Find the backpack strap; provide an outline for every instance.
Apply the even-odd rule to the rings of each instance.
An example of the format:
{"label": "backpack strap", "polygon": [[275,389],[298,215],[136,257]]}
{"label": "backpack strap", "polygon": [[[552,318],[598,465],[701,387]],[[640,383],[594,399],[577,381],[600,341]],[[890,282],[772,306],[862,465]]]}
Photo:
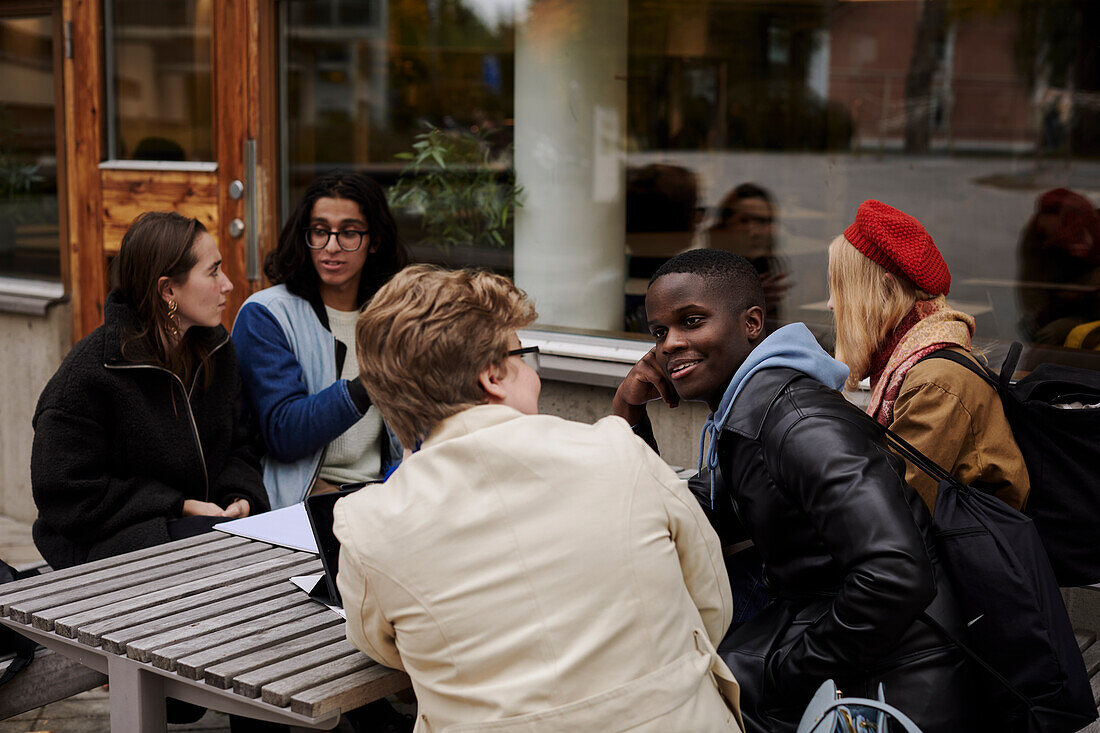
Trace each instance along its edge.
{"label": "backpack strap", "polygon": [[999,375],[993,373],[986,367],[982,366],[950,349],[941,349],[930,353],[921,358],[918,362],[933,358],[942,358],[963,366],[984,380],[999,391],[1003,392],[1009,388],[1011,379],[1016,370],[1022,351],[1023,345],[1019,342],[1013,342],[1002,365]]}

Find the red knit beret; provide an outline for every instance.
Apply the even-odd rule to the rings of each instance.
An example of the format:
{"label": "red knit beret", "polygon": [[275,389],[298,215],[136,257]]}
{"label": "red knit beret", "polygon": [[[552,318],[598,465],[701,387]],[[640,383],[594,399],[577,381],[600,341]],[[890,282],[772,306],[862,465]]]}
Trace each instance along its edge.
{"label": "red knit beret", "polygon": [[934,295],[948,294],[951,277],[945,261],[928,233],[916,219],[880,201],[866,200],[859,206],[854,222],[844,232],[845,238],[860,252],[887,270],[910,280],[927,293]]}

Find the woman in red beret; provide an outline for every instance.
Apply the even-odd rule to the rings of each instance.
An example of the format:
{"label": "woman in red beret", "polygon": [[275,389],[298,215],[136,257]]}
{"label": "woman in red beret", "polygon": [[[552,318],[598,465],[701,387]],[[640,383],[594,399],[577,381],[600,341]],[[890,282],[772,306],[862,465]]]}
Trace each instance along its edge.
{"label": "woman in red beret", "polygon": [[[860,205],[854,223],[830,244],[828,274],[830,293],[829,307],[834,311],[837,329],[836,358],[849,366],[848,389],[854,389],[863,378],[870,378],[872,394],[866,411],[882,425],[886,425],[964,483],[987,488],[1016,509],[1022,509],[1029,491],[1029,476],[994,388],[966,367],[943,358],[923,358],[945,348],[977,363],[970,346],[975,320],[945,303],[951,279],[946,263],[927,231],[916,219],[881,202],[869,199]],[[909,464],[906,478],[932,511],[937,495],[937,482]]]}

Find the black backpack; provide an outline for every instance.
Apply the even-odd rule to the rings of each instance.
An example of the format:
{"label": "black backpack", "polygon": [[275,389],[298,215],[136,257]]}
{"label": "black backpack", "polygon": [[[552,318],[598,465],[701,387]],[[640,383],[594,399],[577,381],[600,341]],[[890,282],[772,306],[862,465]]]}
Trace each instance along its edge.
{"label": "black backpack", "polygon": [[954,589],[967,626],[964,639],[958,639],[927,613],[921,619],[958,647],[986,673],[979,675],[983,707],[977,729],[1010,733],[1073,733],[1098,718],[1089,679],[1055,576],[1032,520],[992,495],[965,485],[893,432],[880,426],[894,450],[940,483],[932,522],[935,547]]}
{"label": "black backpack", "polygon": [[1031,486],[1024,512],[1033,519],[1059,584],[1065,587],[1091,584],[1100,581],[1100,544],[1097,540],[1100,519],[1100,408],[1064,409],[1052,406],[1064,402],[1100,403],[1100,372],[1045,362],[1014,384],[1010,382],[1023,346],[1017,342],[1011,347],[998,376],[957,353],[947,350],[935,351],[924,358],[944,358],[962,365],[984,379],[997,390],[1012,431],[1028,470]]}
{"label": "black backpack", "polygon": [[[14,657],[0,674],[0,686],[5,684],[33,661],[37,644],[5,626],[0,625],[0,654],[15,653]],[[36,575],[37,571],[21,572],[16,570],[5,562],[0,559],[0,584]]]}

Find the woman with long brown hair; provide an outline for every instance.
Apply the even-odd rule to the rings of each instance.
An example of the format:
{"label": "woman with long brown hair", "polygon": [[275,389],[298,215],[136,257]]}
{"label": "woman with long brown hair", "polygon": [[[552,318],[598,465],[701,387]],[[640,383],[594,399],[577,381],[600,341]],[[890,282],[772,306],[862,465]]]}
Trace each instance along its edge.
{"label": "woman with long brown hair", "polygon": [[[855,389],[863,378],[870,378],[872,392],[867,412],[881,424],[887,426],[964,483],[983,487],[1020,510],[1030,489],[1027,470],[996,393],[988,383],[965,366],[943,358],[925,358],[944,349],[977,363],[972,347],[974,318],[950,307],[945,300],[952,276],[930,236],[917,219],[881,202],[869,200],[860,205],[854,223],[830,244],[828,272],[830,300],[837,326],[836,358],[849,366],[848,389]],[[937,493],[937,482],[909,464],[905,478],[933,511]]]}
{"label": "woman with long brown hair", "polygon": [[267,510],[268,504],[245,412],[234,347],[221,321],[232,284],[222,271],[217,244],[200,221],[169,212],[149,212],[138,217],[124,236],[118,257],[119,287],[107,296],[104,324],[76,344],[42,392],[33,420],[35,432],[31,461],[32,490],[39,514],[32,530],[37,547],[51,567],[62,568],[166,542],[210,529],[214,523]]}

